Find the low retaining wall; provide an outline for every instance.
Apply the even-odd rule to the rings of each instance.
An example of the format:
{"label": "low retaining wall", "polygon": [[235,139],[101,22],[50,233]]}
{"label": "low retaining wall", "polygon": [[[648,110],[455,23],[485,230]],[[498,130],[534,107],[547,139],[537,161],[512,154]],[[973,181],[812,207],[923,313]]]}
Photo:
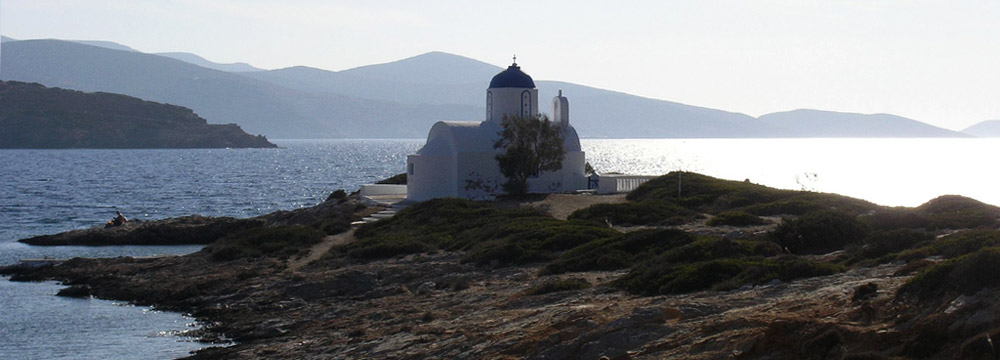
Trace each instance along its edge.
{"label": "low retaining wall", "polygon": [[630,192],[645,182],[658,177],[659,176],[645,175],[620,175],[613,174],[609,175],[598,175],[598,185],[596,189],[598,194],[610,194]]}
{"label": "low retaining wall", "polygon": [[361,185],[360,194],[362,196],[374,196],[397,195],[407,196],[407,185],[372,184]]}

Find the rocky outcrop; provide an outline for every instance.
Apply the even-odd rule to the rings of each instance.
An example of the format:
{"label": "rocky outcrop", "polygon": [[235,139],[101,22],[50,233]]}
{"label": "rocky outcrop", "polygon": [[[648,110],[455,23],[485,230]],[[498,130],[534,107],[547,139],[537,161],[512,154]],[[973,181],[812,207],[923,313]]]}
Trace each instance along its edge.
{"label": "rocky outcrop", "polygon": [[253,218],[241,219],[229,217],[211,217],[194,215],[151,221],[131,221],[122,226],[113,227],[97,226],[88,229],[74,230],[52,235],[44,235],[18,240],[31,245],[50,246],[72,245],[91,246],[124,245],[184,245],[209,244],[227,235],[265,226],[284,225],[314,225],[327,228],[338,227],[346,230],[353,218],[353,213],[366,208],[355,198],[340,198],[329,200],[312,207],[286,211],[279,211]]}
{"label": "rocky outcrop", "polygon": [[208,244],[228,234],[263,226],[266,222],[260,219],[239,219],[228,217],[208,217],[196,215],[152,221],[129,222],[121,226],[107,228],[100,226],[88,229],[75,230],[52,235],[44,235],[18,240],[25,244],[50,246],[61,245],[80,245],[93,246],[116,245],[179,245]]}
{"label": "rocky outcrop", "polygon": [[[199,359],[291,358],[592,359],[886,359],[890,358],[963,359],[992,359],[992,342],[1000,333],[993,320],[1000,316],[1000,287],[985,288],[973,294],[944,293],[917,299],[899,291],[917,269],[900,261],[859,266],[829,275],[745,285],[732,290],[699,291],[676,295],[635,296],[610,285],[630,270],[588,271],[557,275],[539,275],[545,264],[478,266],[464,261],[462,251],[435,251],[364,262],[330,255],[303,266],[291,266],[295,259],[272,256],[218,260],[207,249],[190,255],[147,258],[73,259],[52,266],[0,268],[14,280],[58,280],[80,294],[87,286],[92,296],[193,313],[205,326],[201,333],[207,342],[230,338],[236,344],[203,349],[190,358]],[[251,220],[280,225],[321,224],[339,215],[368,211],[351,199],[332,199],[314,208],[272,214]],[[594,285],[583,289],[531,294],[542,284],[571,279]],[[836,252],[812,258],[837,258]],[[940,259],[921,260],[930,264]]]}
{"label": "rocky outcrop", "polygon": [[[573,277],[586,279],[597,287],[531,296],[524,291],[551,278],[538,276],[540,265],[493,268],[462,264],[457,253],[420,254],[361,264],[344,264],[328,258],[291,272],[284,262],[270,258],[217,262],[202,252],[190,255],[147,259],[74,259],[60,265],[25,271],[77,287],[85,283],[96,297],[129,301],[193,313],[205,325],[205,340],[233,339],[236,345],[203,349],[192,359],[305,358],[320,355],[332,358],[448,358],[629,359],[685,358],[690,359],[760,359],[783,358],[826,359],[865,355],[869,358],[916,357],[947,360],[960,353],[982,358],[991,321],[1000,311],[1000,293],[994,290],[937,302],[910,302],[895,298],[895,291],[909,278],[896,263],[785,283],[781,282],[729,291],[706,291],[682,295],[639,297],[605,286],[625,271],[572,273]],[[863,287],[866,296],[854,295]]]}

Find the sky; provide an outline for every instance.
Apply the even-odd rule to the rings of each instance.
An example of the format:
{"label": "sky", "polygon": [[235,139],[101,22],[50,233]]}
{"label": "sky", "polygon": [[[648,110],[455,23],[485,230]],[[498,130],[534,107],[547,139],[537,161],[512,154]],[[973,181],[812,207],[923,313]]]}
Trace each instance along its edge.
{"label": "sky", "polygon": [[19,40],[43,38],[114,41],[144,52],[192,52],[217,63],[246,62],[266,70],[302,65],[337,71],[365,65],[394,61],[432,51],[443,51],[506,67],[516,52],[521,68],[537,80],[564,81],[643,96],[758,116],[769,113],[804,108],[847,112],[895,114],[957,131],[983,120],[1000,119],[1000,0],[902,1],[868,0],[838,1],[778,0],[616,1],[505,1],[429,0],[423,1],[235,0],[0,0],[0,34]]}

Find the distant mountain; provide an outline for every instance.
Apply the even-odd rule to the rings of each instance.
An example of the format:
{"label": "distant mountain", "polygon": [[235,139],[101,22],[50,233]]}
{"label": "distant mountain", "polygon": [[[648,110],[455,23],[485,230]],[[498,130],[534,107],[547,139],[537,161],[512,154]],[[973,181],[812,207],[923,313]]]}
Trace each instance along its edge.
{"label": "distant mountain", "polygon": [[11,41],[15,41],[17,40],[4,36],[0,35],[0,43]]}
{"label": "distant mountain", "polygon": [[212,69],[229,72],[242,72],[261,71],[264,69],[257,68],[243,62],[231,63],[225,64],[212,62],[195,54],[183,52],[168,52],[164,53],[155,53],[158,55],[172,58],[196,65],[207,68]]}
{"label": "distant mountain", "polygon": [[[213,121],[238,123],[250,132],[266,134],[275,138],[424,138],[433,123],[440,120],[481,121],[485,115],[485,95],[490,79],[503,68],[461,56],[440,52],[432,52],[397,61],[360,67],[338,72],[306,67],[296,67],[267,71],[229,72],[210,69],[205,60],[186,55],[166,54],[187,59],[183,62],[166,56],[110,50],[53,40],[32,40],[3,43],[1,79],[38,82],[48,85],[88,91],[109,91],[189,107]],[[583,137],[633,138],[778,137],[897,137],[964,136],[958,133],[892,115],[868,115],[802,110],[771,114],[756,118],[743,114],[642,97],[568,83],[535,79],[539,90],[540,112],[550,112],[550,100],[560,88],[569,99],[571,121]]]}
{"label": "distant mountain", "polygon": [[236,124],[211,125],[188,108],[145,101],[129,96],[106,93],[91,93],[55,88],[48,88],[36,83],[10,82],[0,81],[0,98],[3,102],[3,110],[0,114],[0,148],[248,148],[277,147],[262,136],[253,136],[246,133]]}
{"label": "distant mountain", "polygon": [[491,78],[499,72],[502,68],[470,58],[443,52],[430,52],[424,54],[392,62],[365,66],[342,71],[341,73],[363,78],[408,83],[431,84],[464,84],[472,82],[483,82],[488,83]]}
{"label": "distant mountain", "polygon": [[[460,56],[439,52],[433,52],[389,63],[373,65],[337,72],[305,67],[298,67],[244,74],[247,76],[303,91],[329,93],[410,104],[462,105],[475,107],[480,113],[458,120],[481,121],[485,115],[485,97],[489,82],[502,68]],[[536,81],[539,91],[539,111],[550,113],[550,100],[561,88],[570,100],[571,121],[583,137],[759,137],[775,133],[769,127],[746,115],[652,99],[562,82]]]}
{"label": "distant mountain", "polygon": [[86,40],[70,40],[73,42],[81,44],[99,47],[115,50],[133,52],[138,52],[138,51],[128,46],[124,45],[114,42],[108,41]]}
{"label": "distant mountain", "polygon": [[446,106],[427,104],[407,104],[296,90],[232,73],[209,69],[162,56],[133,52],[117,51],[58,40],[25,40],[3,44],[0,79],[42,83],[46,85],[86,91],[101,91],[125,94],[155,101],[189,107],[206,118],[219,123],[237,123],[249,132],[276,138],[376,138],[423,137],[433,123],[439,120],[459,120],[481,115],[482,111],[472,106]]}
{"label": "distant mountain", "polygon": [[801,109],[791,111],[768,114],[757,118],[763,123],[785,131],[785,136],[790,137],[967,137],[968,135],[922,123],[918,121],[898,116],[886,114],[863,114]]}
{"label": "distant mountain", "polygon": [[965,129],[961,132],[974,136],[981,137],[1000,137],[1000,120],[988,120],[976,124]]}

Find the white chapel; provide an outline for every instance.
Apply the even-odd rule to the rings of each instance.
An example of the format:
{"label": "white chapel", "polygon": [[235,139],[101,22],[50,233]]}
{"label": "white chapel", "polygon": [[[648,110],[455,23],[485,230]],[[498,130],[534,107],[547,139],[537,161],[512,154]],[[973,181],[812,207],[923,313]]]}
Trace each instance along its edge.
{"label": "white chapel", "polygon": [[[425,145],[416,153],[407,157],[407,201],[421,201],[435,198],[454,197],[478,200],[489,200],[504,192],[500,186],[507,180],[500,172],[495,156],[503,149],[494,149],[494,144],[498,138],[504,116],[517,116],[526,117],[538,114],[538,91],[531,77],[520,70],[516,61],[506,69],[493,77],[486,92],[486,119],[481,122],[461,122],[439,121],[432,126]],[[566,153],[560,170],[542,173],[528,181],[529,193],[555,193],[586,189],[585,159],[576,130],[569,124],[568,99],[560,94],[553,98],[550,120],[562,128]]]}

